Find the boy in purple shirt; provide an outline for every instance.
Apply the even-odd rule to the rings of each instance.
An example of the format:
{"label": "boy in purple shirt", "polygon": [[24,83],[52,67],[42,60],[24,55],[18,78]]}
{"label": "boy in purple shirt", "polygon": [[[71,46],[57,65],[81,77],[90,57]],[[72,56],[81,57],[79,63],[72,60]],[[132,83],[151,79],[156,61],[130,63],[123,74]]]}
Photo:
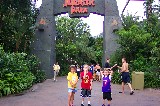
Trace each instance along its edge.
{"label": "boy in purple shirt", "polygon": [[101,106],[107,106],[105,105],[106,103],[105,101],[107,98],[108,102],[108,106],[110,106],[111,100],[112,100],[111,93],[111,75],[112,73],[106,68],[104,68],[104,72],[102,72],[102,79],[103,83],[102,87],[103,99],[103,105]]}

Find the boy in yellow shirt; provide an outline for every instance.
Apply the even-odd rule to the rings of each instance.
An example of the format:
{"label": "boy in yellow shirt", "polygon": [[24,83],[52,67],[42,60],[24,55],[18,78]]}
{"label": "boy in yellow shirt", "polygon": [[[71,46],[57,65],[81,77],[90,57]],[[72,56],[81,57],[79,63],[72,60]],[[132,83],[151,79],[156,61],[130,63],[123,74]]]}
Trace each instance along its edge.
{"label": "boy in yellow shirt", "polygon": [[67,77],[68,83],[68,106],[73,106],[74,95],[76,91],[77,93],[76,86],[76,85],[78,81],[78,77],[76,71],[76,66],[75,65],[71,65],[70,68],[70,72],[69,72]]}

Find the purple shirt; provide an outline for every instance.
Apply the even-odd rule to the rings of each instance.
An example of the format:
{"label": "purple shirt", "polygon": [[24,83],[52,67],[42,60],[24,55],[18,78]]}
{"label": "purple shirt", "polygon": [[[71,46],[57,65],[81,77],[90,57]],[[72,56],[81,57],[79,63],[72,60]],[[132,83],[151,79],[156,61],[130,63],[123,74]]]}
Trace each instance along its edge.
{"label": "purple shirt", "polygon": [[110,85],[111,81],[109,77],[110,76],[105,76],[101,79],[103,80],[102,91],[103,92],[111,92],[111,83]]}

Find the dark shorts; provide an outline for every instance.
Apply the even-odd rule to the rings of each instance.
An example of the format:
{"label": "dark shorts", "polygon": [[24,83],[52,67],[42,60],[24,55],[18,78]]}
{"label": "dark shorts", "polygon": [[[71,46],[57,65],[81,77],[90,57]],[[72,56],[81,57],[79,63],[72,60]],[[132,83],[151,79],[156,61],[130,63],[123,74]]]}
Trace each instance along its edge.
{"label": "dark shorts", "polygon": [[81,97],[91,97],[91,90],[85,89],[81,89]]}
{"label": "dark shorts", "polygon": [[97,69],[98,72],[100,72],[100,69]]}
{"label": "dark shorts", "polygon": [[103,92],[103,99],[105,100],[106,99],[111,101],[112,100],[111,93],[112,92]]}
{"label": "dark shorts", "polygon": [[130,76],[129,72],[122,72],[122,82],[126,83],[130,83]]}

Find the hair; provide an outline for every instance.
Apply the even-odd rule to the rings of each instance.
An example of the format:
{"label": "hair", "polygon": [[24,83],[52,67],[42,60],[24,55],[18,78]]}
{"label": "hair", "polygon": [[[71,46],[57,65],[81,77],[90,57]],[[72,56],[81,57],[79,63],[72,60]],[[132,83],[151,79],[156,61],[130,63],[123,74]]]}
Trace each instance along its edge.
{"label": "hair", "polygon": [[104,68],[104,71],[110,71],[106,68]]}
{"label": "hair", "polygon": [[126,61],[127,61],[125,57],[121,58],[124,59]]}
{"label": "hair", "polygon": [[73,67],[76,71],[76,66],[74,65],[72,65],[69,67],[69,69],[70,71]]}
{"label": "hair", "polygon": [[110,60],[110,58],[106,58],[106,60]]}
{"label": "hair", "polygon": [[88,71],[89,69],[89,65],[88,64],[84,64],[83,68],[84,66],[88,66]]}

